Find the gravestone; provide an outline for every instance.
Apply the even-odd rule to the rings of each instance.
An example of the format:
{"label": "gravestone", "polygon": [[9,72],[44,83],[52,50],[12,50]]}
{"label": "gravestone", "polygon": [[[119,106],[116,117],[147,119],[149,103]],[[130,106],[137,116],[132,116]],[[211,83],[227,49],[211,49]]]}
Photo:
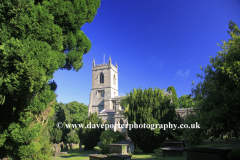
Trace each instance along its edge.
{"label": "gravestone", "polygon": [[185,149],[183,147],[183,142],[173,142],[165,141],[164,144],[164,148],[161,148],[164,158],[165,156],[168,157],[173,157],[184,156],[185,154]]}
{"label": "gravestone", "polygon": [[164,147],[170,147],[179,148],[183,148],[183,142],[166,142],[165,140],[164,145]]}
{"label": "gravestone", "polygon": [[112,154],[108,155],[108,160],[131,160],[131,157],[133,156],[129,155],[115,154]]}
{"label": "gravestone", "polygon": [[113,144],[108,144],[109,148],[109,153],[126,154],[127,154],[127,148],[128,144],[123,144],[115,143],[111,143]]}
{"label": "gravestone", "polygon": [[59,155],[60,151],[60,149],[59,144],[53,144],[52,148],[53,154],[53,156],[55,156]]}
{"label": "gravestone", "polygon": [[68,151],[69,147],[68,142],[66,145],[66,151]]}
{"label": "gravestone", "polygon": [[130,140],[124,140],[118,143],[121,144],[127,144],[127,153],[134,153],[134,147],[135,149],[134,144],[134,142]]}
{"label": "gravestone", "polygon": [[63,143],[59,146],[61,146],[61,151],[64,151],[64,147]]}
{"label": "gravestone", "polygon": [[72,143],[69,144],[70,150],[72,150]]}
{"label": "gravestone", "polygon": [[107,158],[108,160],[107,155],[91,154],[90,153],[89,158],[91,160],[107,160]]}
{"label": "gravestone", "polygon": [[79,146],[79,148],[80,152],[84,151],[84,147],[83,149],[80,141]]}
{"label": "gravestone", "polygon": [[60,151],[60,147],[58,145],[56,148],[56,152],[59,153]]}
{"label": "gravestone", "polygon": [[74,148],[74,144],[72,142],[72,151]]}

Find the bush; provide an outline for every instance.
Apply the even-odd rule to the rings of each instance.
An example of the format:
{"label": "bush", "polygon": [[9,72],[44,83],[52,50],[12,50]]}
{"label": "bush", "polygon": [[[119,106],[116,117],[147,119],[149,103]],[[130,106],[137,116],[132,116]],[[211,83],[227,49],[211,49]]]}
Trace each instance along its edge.
{"label": "bush", "polygon": [[125,136],[118,131],[114,132],[113,130],[109,129],[107,130],[102,132],[101,136],[100,137],[101,142],[102,142],[100,146],[100,149],[102,149],[102,153],[106,154],[107,152],[108,154],[109,149],[108,144],[115,143],[117,143],[123,140],[125,140]]}
{"label": "bush", "polygon": [[80,142],[77,132],[75,130],[71,130],[67,136],[66,139],[67,143],[80,143]]}
{"label": "bush", "polygon": [[[201,125],[201,128],[195,129],[194,129],[189,128],[183,129],[183,135],[185,139],[189,144],[187,145],[195,146],[200,144],[200,142],[201,142],[208,137],[209,132],[205,132],[204,126]],[[188,124],[189,126],[194,123],[199,122],[199,120],[197,114],[190,114],[192,115],[188,115],[185,119],[184,124]]]}
{"label": "bush", "polygon": [[[84,128],[80,128],[79,133],[79,138],[82,144],[83,143],[85,146],[84,150],[92,150],[97,144],[100,140],[100,136],[102,132],[104,129],[100,127],[101,128],[88,128],[82,127]],[[90,114],[90,116],[85,118],[83,123],[85,127],[86,126],[90,124],[90,121],[92,125],[95,124],[102,124],[102,121],[99,117],[98,119],[97,113],[93,113],[95,114]]]}
{"label": "bush", "polygon": [[[121,100],[120,104],[125,107],[125,111],[124,115],[128,118],[128,122],[131,124],[135,123],[138,124],[148,124],[152,125],[157,124],[167,124],[170,122],[173,124],[175,124],[177,120],[175,106],[169,102],[171,102],[171,96],[165,95],[164,90],[159,89],[155,88],[153,91],[152,88],[143,90],[141,89],[135,89],[129,94]],[[128,128],[128,135],[131,139],[142,151],[147,152],[153,152],[153,150],[158,149],[167,137],[169,134],[170,130],[164,130],[162,126],[162,128],[156,128],[153,130],[150,128],[132,128],[130,131]]]}

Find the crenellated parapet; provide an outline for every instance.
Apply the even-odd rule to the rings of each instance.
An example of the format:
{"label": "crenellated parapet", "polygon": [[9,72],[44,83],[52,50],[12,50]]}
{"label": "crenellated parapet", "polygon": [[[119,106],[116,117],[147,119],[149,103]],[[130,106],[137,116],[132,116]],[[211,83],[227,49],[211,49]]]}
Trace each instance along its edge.
{"label": "crenellated parapet", "polygon": [[163,93],[165,93],[165,95],[171,95],[172,97],[172,92],[171,91],[167,91]]}
{"label": "crenellated parapet", "polygon": [[105,69],[111,68],[117,72],[118,72],[117,62],[115,66],[112,64],[111,58],[109,55],[109,62],[108,63],[100,64],[95,64],[95,60],[93,58],[93,65],[92,70]]}

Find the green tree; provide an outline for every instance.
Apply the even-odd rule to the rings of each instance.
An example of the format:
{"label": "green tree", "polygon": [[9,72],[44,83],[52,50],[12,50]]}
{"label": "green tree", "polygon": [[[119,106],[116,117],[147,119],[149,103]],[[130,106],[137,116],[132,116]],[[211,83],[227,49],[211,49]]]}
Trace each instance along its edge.
{"label": "green tree", "polygon": [[[59,141],[66,141],[66,138],[68,134],[71,130],[70,128],[65,128],[65,127],[60,130],[56,128],[56,124],[59,122],[62,122],[64,127],[67,124],[71,124],[72,122],[72,118],[70,114],[70,111],[67,109],[65,104],[63,103],[58,103],[54,106],[55,112],[55,113],[52,118],[51,116],[52,121],[54,121],[54,125],[51,125],[52,128],[50,128],[50,134],[52,138],[51,139],[52,142]],[[56,134],[58,135],[62,135],[61,140],[56,140]],[[53,130],[55,129],[59,131],[57,131]]]}
{"label": "green tree", "polygon": [[62,135],[63,133],[61,129],[55,128],[54,128],[52,132],[54,133],[51,134],[50,132],[51,137],[51,141],[54,143],[57,143],[62,142]]}
{"label": "green tree", "polygon": [[[83,65],[82,60],[83,54],[85,54],[91,49],[91,44],[88,38],[80,29],[86,22],[90,23],[94,17],[100,4],[100,0],[83,0],[79,1],[67,0],[4,0],[0,2],[0,19],[1,23],[0,30],[0,94],[3,98],[1,98],[0,115],[0,159],[8,155],[16,159],[48,159],[50,154],[49,152],[49,137],[47,123],[49,118],[54,112],[52,108],[55,99],[54,86],[48,84],[49,80],[53,78],[53,74],[58,68],[78,71]],[[47,136],[41,136],[46,134]]]}
{"label": "green tree", "polygon": [[[67,124],[79,124],[83,122],[85,116],[86,118],[88,111],[88,106],[87,106],[82,103],[76,102],[78,101],[74,101],[67,104],[61,103],[57,103],[54,108],[55,110],[54,121],[55,125],[59,122],[62,122],[64,126]],[[69,138],[66,138],[70,136],[68,135],[72,135],[71,130],[70,128],[63,128],[60,130],[51,130],[51,135],[52,139],[50,139],[54,142],[59,141],[68,141]],[[56,140],[55,138],[57,133],[57,135],[62,135],[61,140]],[[56,126],[51,127],[57,129]],[[60,133],[61,132],[63,133]]]}
{"label": "green tree", "polygon": [[180,97],[179,98],[179,102],[180,108],[193,108],[194,106],[194,102],[192,97],[191,99],[191,95],[184,95]]}
{"label": "green tree", "polygon": [[172,93],[172,101],[175,107],[175,108],[179,108],[179,103],[176,91],[174,87],[172,86],[171,86],[167,88],[167,91],[171,91]]}
{"label": "green tree", "polygon": [[70,123],[77,124],[82,123],[82,122],[84,119],[88,114],[88,106],[82,103],[76,102],[78,101],[74,101],[72,102],[71,102],[67,104],[66,103],[66,108],[70,111],[70,115],[72,119],[72,122]]}
{"label": "green tree", "polygon": [[228,40],[228,42],[224,41],[222,46],[222,50],[219,54],[223,54],[225,60],[221,66],[222,72],[226,74],[235,81],[239,81],[240,79],[240,67],[239,55],[240,49],[239,45],[240,37],[240,31],[237,25],[232,21],[229,22],[229,27],[230,31],[227,32],[231,35],[231,39]]}
{"label": "green tree", "polygon": [[[235,76],[235,74],[238,78],[239,74],[238,69],[234,64],[240,63],[240,48],[239,33],[240,31],[236,24],[230,21],[229,26],[230,30],[229,33],[231,37],[228,42],[224,42],[222,47],[222,51],[218,52],[217,56],[215,58],[211,58],[210,63],[206,68],[202,69],[204,71],[204,75],[198,75],[203,81],[197,84],[195,88],[193,88],[192,92],[195,99],[198,103],[196,106],[195,116],[198,121],[208,137],[211,136],[219,137],[220,134],[232,131],[233,130],[237,135],[240,130],[240,112],[239,107],[240,103],[239,99],[240,95],[240,85]],[[225,69],[228,70],[228,68],[230,72],[225,71]],[[235,73],[233,75],[229,72]]]}
{"label": "green tree", "polygon": [[66,138],[66,142],[69,143],[80,143],[80,139],[79,138],[77,129],[73,130],[71,130],[68,134]]}
{"label": "green tree", "polygon": [[121,141],[126,139],[125,136],[118,131],[115,132],[111,129],[107,129],[109,130],[106,130],[101,133],[100,140],[102,142],[99,147],[102,151],[102,153],[107,154],[109,150],[109,148],[108,144],[115,143],[117,143]]}
{"label": "green tree", "polygon": [[93,125],[99,124],[99,125],[103,124],[102,121],[102,119],[98,117],[97,113],[92,113],[94,114],[90,114],[90,116],[85,118],[83,123],[85,127],[79,129],[79,138],[82,144],[83,143],[85,146],[84,150],[91,150],[95,147],[100,140],[100,136],[101,134],[104,130],[104,128],[99,127],[99,128],[95,126],[95,128],[92,126],[89,129],[88,125]]}
{"label": "green tree", "polygon": [[59,103],[57,103],[54,108],[55,110],[55,120],[56,124],[58,122],[62,122],[62,123],[64,122],[71,123],[72,120],[70,116],[70,111],[66,108],[66,104],[65,104],[61,102]]}
{"label": "green tree", "polygon": [[[124,98],[120,101],[121,106],[125,107],[125,116],[127,117],[130,124],[136,123],[137,124],[168,124],[169,122],[174,123],[176,122],[176,113],[174,105],[170,103],[171,97],[164,94],[163,90],[157,89],[156,87],[153,91],[150,87],[149,90],[135,89],[129,94]],[[145,152],[151,152],[155,149],[159,148],[170,132],[163,129],[159,129],[151,130],[150,128],[140,129],[133,128],[127,132],[129,136],[139,148]]]}

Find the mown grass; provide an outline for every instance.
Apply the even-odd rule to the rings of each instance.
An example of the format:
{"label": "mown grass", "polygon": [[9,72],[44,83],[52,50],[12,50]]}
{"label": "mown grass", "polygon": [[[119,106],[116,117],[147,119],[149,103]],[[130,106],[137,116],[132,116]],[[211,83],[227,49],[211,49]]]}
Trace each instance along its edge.
{"label": "mown grass", "polygon": [[[218,140],[213,142],[207,141],[202,142],[200,145],[196,146],[198,147],[215,148],[224,149],[229,149],[233,150],[228,154],[228,160],[240,160],[240,141],[233,140],[229,141],[223,140]],[[162,152],[160,148],[153,151],[155,152],[151,153],[143,153],[140,149],[136,148],[134,154],[132,154],[132,159],[149,160],[185,160],[186,158],[186,156],[180,157],[164,157],[162,156]],[[73,151],[69,150],[68,154],[63,156],[56,157],[52,157],[52,159],[61,158],[59,159],[76,160],[89,160],[89,156],[88,158],[87,154],[99,153],[102,151],[101,150],[98,146],[91,150],[80,152],[78,146],[76,146],[74,150],[73,148]]]}
{"label": "mown grass", "polygon": [[204,141],[202,144],[197,146],[198,147],[214,148],[223,149],[228,149],[232,150],[232,151],[228,153],[227,158],[228,156],[228,160],[240,160],[240,140],[229,140],[227,141],[223,139],[224,140],[219,139],[221,140],[216,140],[213,142],[208,141]]}

